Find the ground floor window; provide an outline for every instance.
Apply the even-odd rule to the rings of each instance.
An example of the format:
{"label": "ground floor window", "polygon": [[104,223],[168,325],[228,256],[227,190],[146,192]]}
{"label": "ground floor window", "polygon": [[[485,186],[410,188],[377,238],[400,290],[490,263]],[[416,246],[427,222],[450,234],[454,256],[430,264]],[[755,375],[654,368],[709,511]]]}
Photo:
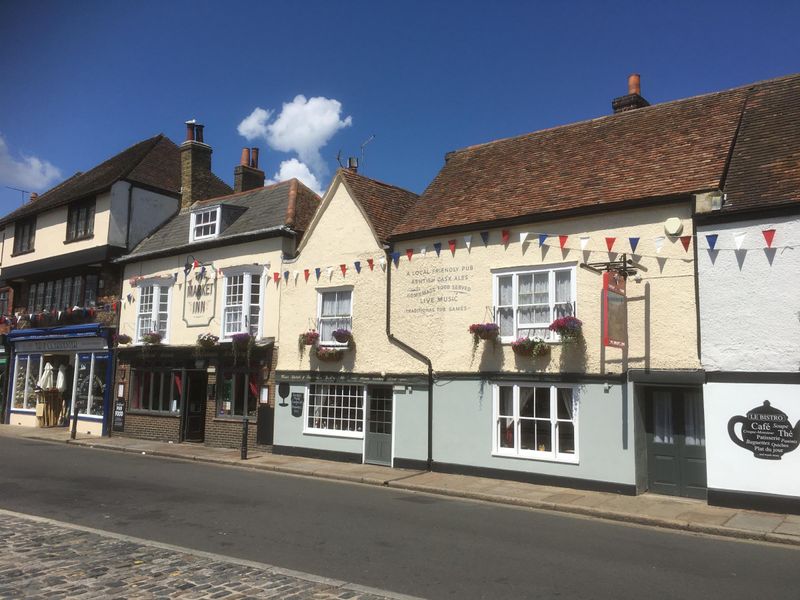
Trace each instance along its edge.
{"label": "ground floor window", "polygon": [[178,370],[150,370],[134,369],[131,378],[131,389],[129,401],[129,409],[133,411],[145,411],[177,414],[181,408],[183,393],[183,372]]}
{"label": "ground floor window", "polygon": [[366,391],[365,386],[357,385],[342,385],[314,384],[309,386],[308,401],[306,413],[306,430],[331,434],[360,437],[363,433],[364,408]]}
{"label": "ground floor window", "polygon": [[217,410],[217,415],[221,417],[255,417],[257,413],[259,386],[259,371],[227,370],[222,373],[221,383],[218,379]]}
{"label": "ground floor window", "polygon": [[578,405],[577,394],[574,388],[561,385],[495,385],[494,403],[495,437],[494,450],[495,454],[572,462],[577,462],[577,411]]}

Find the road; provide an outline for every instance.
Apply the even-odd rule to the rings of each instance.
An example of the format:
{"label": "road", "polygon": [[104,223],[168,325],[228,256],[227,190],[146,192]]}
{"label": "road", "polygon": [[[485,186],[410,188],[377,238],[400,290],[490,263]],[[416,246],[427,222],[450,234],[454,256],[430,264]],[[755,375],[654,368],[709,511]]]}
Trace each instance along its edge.
{"label": "road", "polygon": [[0,437],[0,508],[223,555],[265,563],[388,590],[432,599],[511,598],[700,598],[749,599],[768,595],[778,598],[800,598],[800,586],[796,574],[800,551],[794,548],[714,538],[371,487],[26,440]]}

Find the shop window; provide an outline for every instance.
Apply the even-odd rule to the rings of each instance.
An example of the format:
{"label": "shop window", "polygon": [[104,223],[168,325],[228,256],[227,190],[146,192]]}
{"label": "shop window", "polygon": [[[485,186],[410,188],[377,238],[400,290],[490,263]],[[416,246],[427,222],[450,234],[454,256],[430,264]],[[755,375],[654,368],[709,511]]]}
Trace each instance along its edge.
{"label": "shop window", "polygon": [[191,212],[191,241],[195,241],[204,239],[217,237],[219,231],[220,211],[220,207],[198,211]]}
{"label": "shop window", "polygon": [[333,332],[339,329],[352,330],[352,289],[319,291],[318,301],[318,329],[320,336],[320,342],[326,345],[342,345],[333,338]]}
{"label": "shop window", "polygon": [[36,227],[36,222],[35,218],[18,221],[15,224],[14,235],[13,254],[20,254],[33,251],[34,247]]}
{"label": "shop window", "polygon": [[140,295],[137,310],[137,318],[136,341],[141,342],[144,335],[153,332],[161,333],[163,343],[167,341],[170,292],[170,286],[166,284],[152,284],[140,286]]}
{"label": "shop window", "polygon": [[254,337],[258,336],[260,320],[261,274],[247,272],[239,273],[230,273],[226,271],[224,289],[223,304],[223,326],[222,337],[228,339],[233,335],[239,333],[248,333]]}
{"label": "shop window", "polygon": [[494,411],[495,427],[494,453],[500,455],[570,462],[577,462],[577,394],[573,388],[556,386],[498,385],[495,389]]}
{"label": "shop window", "polygon": [[93,200],[73,204],[69,207],[68,214],[67,233],[66,242],[89,238],[93,235],[93,231],[95,212],[95,200]]}
{"label": "shop window", "polygon": [[35,409],[36,401],[35,391],[41,374],[41,355],[18,355],[16,359],[14,375],[13,390],[13,408],[18,409]]}
{"label": "shop window", "polygon": [[145,411],[176,414],[180,412],[183,393],[183,376],[181,371],[157,370],[144,370],[134,369],[132,375],[131,386],[129,400],[129,411]]}
{"label": "shop window", "polygon": [[79,354],[76,373],[74,398],[80,415],[99,416],[104,415],[104,406],[106,386],[106,371],[108,363],[108,355],[86,354]]}
{"label": "shop window", "polygon": [[575,267],[547,268],[495,274],[495,289],[494,308],[495,320],[500,328],[501,341],[510,342],[522,337],[536,337],[557,342],[558,336],[547,328],[555,319],[567,316],[575,315]]}
{"label": "shop window", "polygon": [[363,433],[364,405],[365,401],[365,387],[358,385],[342,385],[312,384],[309,388],[306,410],[305,431],[353,437],[361,437]]}
{"label": "shop window", "polygon": [[222,384],[218,392],[217,405],[217,415],[221,417],[242,417],[246,415],[250,417],[255,417],[257,413],[257,408],[259,388],[259,375],[257,371],[242,371],[230,370],[224,372],[221,380]]}

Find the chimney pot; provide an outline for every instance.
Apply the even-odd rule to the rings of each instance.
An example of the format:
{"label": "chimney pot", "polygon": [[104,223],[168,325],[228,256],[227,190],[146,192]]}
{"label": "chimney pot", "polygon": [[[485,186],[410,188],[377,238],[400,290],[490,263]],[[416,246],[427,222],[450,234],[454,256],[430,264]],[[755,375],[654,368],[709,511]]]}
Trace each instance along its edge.
{"label": "chimney pot", "polygon": [[251,162],[250,166],[255,169],[259,168],[259,147],[253,147],[251,151]]}
{"label": "chimney pot", "polygon": [[37,200],[38,198],[38,193],[34,192],[31,192],[29,196],[29,202],[33,202]]}
{"label": "chimney pot", "polygon": [[353,171],[351,172],[357,173],[358,171],[358,158],[356,157],[349,157],[348,160],[348,170]]}
{"label": "chimney pot", "polygon": [[245,166],[249,166],[250,164],[251,157],[250,150],[249,148],[243,148],[241,153],[240,164]]}
{"label": "chimney pot", "polygon": [[204,143],[203,134],[204,125],[199,124],[195,124],[195,134],[196,132],[195,141],[199,142]]}
{"label": "chimney pot", "polygon": [[641,95],[640,79],[640,75],[637,73],[632,73],[628,78],[628,95],[634,94]]}
{"label": "chimney pot", "polygon": [[186,141],[194,141],[195,137],[195,124],[194,120],[186,122]]}

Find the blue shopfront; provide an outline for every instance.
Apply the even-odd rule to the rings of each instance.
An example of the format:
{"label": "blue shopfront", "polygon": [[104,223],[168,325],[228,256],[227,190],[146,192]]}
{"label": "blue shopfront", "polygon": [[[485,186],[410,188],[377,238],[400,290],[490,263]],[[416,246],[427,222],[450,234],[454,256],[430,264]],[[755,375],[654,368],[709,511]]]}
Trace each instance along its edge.
{"label": "blue shopfront", "polygon": [[11,350],[11,363],[8,392],[9,401],[5,423],[33,427],[68,427],[71,423],[71,416],[77,408],[77,432],[106,436],[109,426],[111,384],[113,373],[113,362],[109,341],[114,331],[93,323],[42,329],[22,329],[9,332],[8,339]]}

